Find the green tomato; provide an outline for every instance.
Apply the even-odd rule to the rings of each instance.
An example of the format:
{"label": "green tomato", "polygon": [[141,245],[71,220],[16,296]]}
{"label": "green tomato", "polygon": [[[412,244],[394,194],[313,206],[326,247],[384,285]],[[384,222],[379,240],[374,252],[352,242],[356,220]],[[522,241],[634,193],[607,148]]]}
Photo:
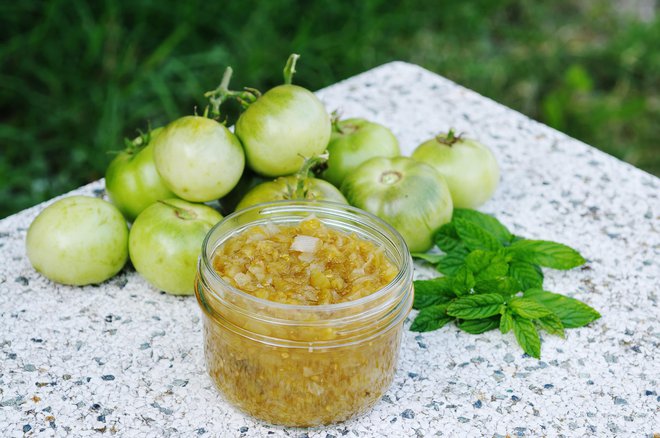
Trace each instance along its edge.
{"label": "green tomato", "polygon": [[322,103],[310,90],[294,85],[286,84],[272,88],[248,107],[238,119],[235,130],[245,149],[248,166],[257,173],[270,177],[282,176],[294,173],[301,167],[305,157],[317,155],[325,151],[330,137],[331,129],[331,119]]}
{"label": "green tomato", "polygon": [[373,157],[394,157],[400,155],[398,140],[388,128],[382,125],[359,118],[354,118],[335,122],[328,147],[329,157],[326,170],[321,174],[321,178],[332,183],[339,188],[345,177],[355,170],[362,163]]}
{"label": "green tomato", "polygon": [[159,173],[172,192],[182,199],[194,202],[207,202],[220,198],[231,190],[237,183],[243,171],[245,162],[243,149],[238,139],[224,125],[206,117],[194,116],[186,116],[169,123],[153,141],[155,163]]}
{"label": "green tomato", "polygon": [[282,200],[290,200],[311,199],[332,201],[342,203],[347,203],[346,199],[338,189],[326,181],[311,177],[308,177],[303,183],[303,187],[297,191],[297,186],[298,178],[294,175],[289,176],[280,177],[273,181],[265,182],[258,185],[250,190],[239,203],[236,208],[237,211],[252,205],[264,202]]}
{"label": "green tomato", "polygon": [[200,254],[203,240],[209,230],[222,219],[222,215],[212,208],[202,204],[195,204],[178,199],[169,199],[154,203],[140,214],[131,227],[129,238],[129,248],[130,258],[136,270],[152,285],[170,294],[177,295],[192,295],[194,291],[194,283],[197,261]]}
{"label": "green tomato", "polygon": [[451,132],[440,135],[419,145],[413,153],[411,158],[431,165],[444,176],[452,196],[453,203],[456,208],[476,208],[485,203],[494,193],[498,185],[500,173],[498,164],[492,152],[484,145],[474,140],[466,139],[456,136]]}
{"label": "green tomato", "polygon": [[430,166],[407,157],[396,157],[392,158],[376,157],[365,162],[344,179],[341,189],[350,204],[374,214],[392,225],[404,238],[411,252],[424,252],[432,247],[434,234],[441,226],[451,220],[453,208],[450,193],[442,176]]}
{"label": "green tomato", "polygon": [[31,224],[27,232],[26,243],[27,256],[34,268],[52,281],[70,285],[82,285],[100,283],[108,279],[121,270],[128,258],[128,229],[126,221],[118,209],[112,204],[101,199],[87,196],[71,196],[57,201],[43,210]]}
{"label": "green tomato", "polygon": [[105,173],[105,181],[106,191],[113,204],[120,210],[127,220],[132,222],[140,212],[157,200],[175,197],[174,193],[167,187],[158,172],[154,162],[153,145],[152,140],[161,132],[162,128],[157,128],[146,135],[134,139],[131,146],[121,152],[112,160]]}

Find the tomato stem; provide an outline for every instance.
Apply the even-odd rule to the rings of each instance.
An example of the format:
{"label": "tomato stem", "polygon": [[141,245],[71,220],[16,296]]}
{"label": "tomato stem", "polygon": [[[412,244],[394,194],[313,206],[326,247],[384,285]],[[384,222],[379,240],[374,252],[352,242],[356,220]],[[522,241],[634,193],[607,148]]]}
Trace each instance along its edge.
{"label": "tomato stem", "polygon": [[144,132],[140,129],[137,130],[139,136],[133,139],[124,138],[124,147],[125,147],[123,151],[110,151],[111,153],[116,154],[122,152],[124,152],[130,155],[135,155],[143,149],[150,143],[152,130],[150,124],[148,124],[147,132]]}
{"label": "tomato stem", "polygon": [[440,134],[435,137],[436,141],[437,141],[448,146],[451,146],[462,139],[462,133],[456,134],[452,127],[447,134]]}
{"label": "tomato stem", "polygon": [[[204,93],[204,96],[208,98],[211,106],[211,114],[216,118],[220,118],[220,106],[226,101],[232,99],[238,101],[244,110],[257,100],[261,95],[260,91],[254,88],[245,87],[242,91],[229,90],[229,85],[233,72],[232,68],[228,66],[225,70],[222,80],[218,87],[214,90]],[[208,111],[205,111],[205,116],[208,116]]]}
{"label": "tomato stem", "polygon": [[312,173],[315,168],[325,165],[330,155],[326,152],[325,153],[304,159],[304,161],[300,169],[295,173],[296,181],[296,186],[293,195],[293,199],[307,199],[307,183],[310,177],[310,173]]}
{"label": "tomato stem", "polygon": [[331,120],[332,130],[337,133],[342,134],[343,134],[343,131],[341,126],[340,125],[341,118],[341,114],[339,110],[334,110],[331,114]]}
{"label": "tomato stem", "polygon": [[193,210],[184,208],[178,207],[164,200],[159,200],[160,203],[169,207],[173,209],[176,216],[183,220],[191,220],[196,219],[197,215]]}
{"label": "tomato stem", "polygon": [[301,55],[293,53],[289,57],[285,66],[283,70],[284,78],[284,83],[287,85],[291,85],[293,76],[296,72],[295,67],[298,59]]}

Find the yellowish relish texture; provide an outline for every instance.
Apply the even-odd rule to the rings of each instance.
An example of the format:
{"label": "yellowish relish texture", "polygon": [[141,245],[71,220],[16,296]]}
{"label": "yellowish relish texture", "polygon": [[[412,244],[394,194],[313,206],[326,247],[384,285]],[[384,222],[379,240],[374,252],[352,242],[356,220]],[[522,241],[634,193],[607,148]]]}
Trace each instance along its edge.
{"label": "yellowish relish texture", "polygon": [[255,226],[227,240],[216,252],[213,262],[214,268],[224,280],[241,290],[260,298],[287,304],[306,305],[332,304],[354,300],[370,294],[387,285],[397,275],[397,270],[381,248],[371,242],[326,226],[317,218],[309,218],[296,225],[279,225]]}

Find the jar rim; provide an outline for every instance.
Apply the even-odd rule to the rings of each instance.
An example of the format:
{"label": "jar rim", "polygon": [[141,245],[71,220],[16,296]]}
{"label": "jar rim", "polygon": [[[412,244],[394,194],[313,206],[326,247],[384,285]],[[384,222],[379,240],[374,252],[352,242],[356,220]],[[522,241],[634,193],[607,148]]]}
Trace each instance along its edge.
{"label": "jar rim", "polygon": [[[224,218],[210,229],[203,240],[199,264],[210,275],[212,280],[220,284],[223,288],[240,297],[256,304],[282,310],[325,312],[333,312],[367,304],[378,299],[391,292],[392,288],[399,287],[404,278],[412,275],[412,260],[405,239],[391,225],[375,215],[366,211],[350,205],[332,201],[320,200],[281,200],[260,203],[232,213]],[[314,305],[307,305],[289,304],[260,298],[241,290],[225,280],[213,268],[207,252],[208,245],[217,243],[221,238],[211,242],[211,237],[215,231],[226,223],[242,215],[247,215],[252,212],[264,213],[275,212],[300,212],[304,209],[310,209],[309,213],[320,212],[345,212],[349,214],[349,218],[375,229],[385,238],[392,241],[394,247],[403,253],[401,259],[401,265],[397,274],[388,284],[374,292],[358,299],[338,303]],[[372,224],[365,224],[359,219],[368,219]],[[215,245],[211,254],[213,254],[219,245]],[[210,292],[215,295],[213,288],[209,288]],[[227,238],[226,232],[220,237]],[[378,227],[384,229],[379,231]]]}

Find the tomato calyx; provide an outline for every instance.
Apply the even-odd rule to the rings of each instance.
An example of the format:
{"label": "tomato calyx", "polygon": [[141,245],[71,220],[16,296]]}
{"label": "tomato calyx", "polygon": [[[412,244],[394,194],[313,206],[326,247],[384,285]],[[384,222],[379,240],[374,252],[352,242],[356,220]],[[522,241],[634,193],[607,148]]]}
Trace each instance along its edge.
{"label": "tomato calyx", "polygon": [[174,214],[180,219],[185,220],[193,220],[197,218],[197,214],[193,210],[189,209],[182,208],[172,204],[164,200],[156,201],[174,210]]}
{"label": "tomato calyx", "polygon": [[461,140],[462,140],[462,133],[456,134],[451,128],[447,134],[440,134],[435,137],[436,141],[442,144],[446,145],[450,147]]}
{"label": "tomato calyx", "polygon": [[124,146],[124,150],[111,150],[107,151],[108,154],[115,155],[122,153],[126,154],[132,158],[134,157],[151,142],[151,136],[152,130],[150,127],[146,133],[139,129],[138,130],[139,136],[133,139],[126,137],[125,136],[123,140]]}
{"label": "tomato calyx", "polygon": [[323,170],[327,163],[329,155],[326,151],[325,153],[310,157],[303,157],[304,161],[302,166],[295,174],[295,187],[291,186],[288,187],[288,199],[308,199],[309,186],[308,182],[312,175]]}
{"label": "tomato calyx", "polygon": [[[236,100],[241,106],[244,111],[261,96],[261,92],[255,88],[247,87],[240,91],[229,89],[229,84],[234,70],[229,65],[225,70],[221,82],[215,90],[208,91],[204,93],[204,97],[208,98],[211,107],[210,110],[214,118],[220,118],[220,106],[225,102],[229,100]],[[205,111],[204,116],[208,117],[209,106]]]}
{"label": "tomato calyx", "polygon": [[341,123],[341,113],[336,110],[332,112],[331,117],[332,131],[340,135],[350,135],[358,131],[362,127],[358,125],[353,123]]}

